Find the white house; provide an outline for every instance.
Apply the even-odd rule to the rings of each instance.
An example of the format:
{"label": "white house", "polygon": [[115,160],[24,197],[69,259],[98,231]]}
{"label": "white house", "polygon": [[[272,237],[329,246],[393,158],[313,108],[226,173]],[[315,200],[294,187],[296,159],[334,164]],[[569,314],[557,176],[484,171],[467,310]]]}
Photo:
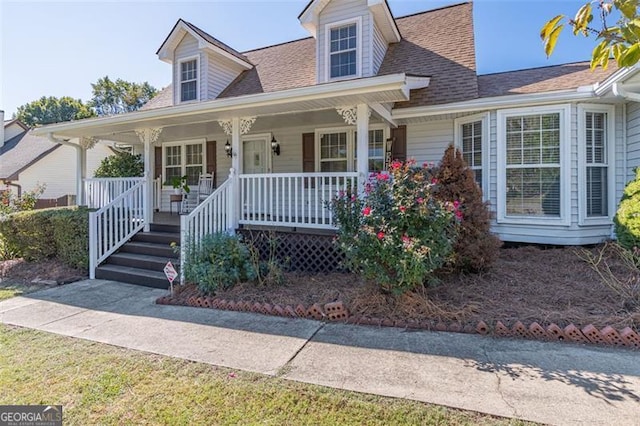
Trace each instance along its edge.
{"label": "white house", "polygon": [[[62,198],[75,197],[77,192],[76,178],[77,162],[77,156],[76,149],[72,146],[55,143],[42,136],[35,136],[26,125],[18,120],[4,121],[2,134],[0,138],[0,184],[3,189],[8,189],[19,195],[24,191],[31,191],[40,185],[44,185],[45,190],[39,198],[53,201]],[[91,176],[99,165],[102,159],[114,153],[107,145],[102,144],[87,152],[87,171]]]}
{"label": "white house", "polygon": [[[90,141],[106,138],[138,145],[145,154],[146,177],[139,190],[144,215],[138,218],[136,231],[153,222],[153,181],[166,182],[170,177],[187,174],[193,185],[201,172],[215,172],[218,190],[181,221],[183,235],[197,236],[213,230],[233,230],[240,226],[263,225],[302,229],[334,227],[323,203],[340,187],[365,179],[370,171],[383,169],[390,159],[414,158],[419,162],[438,162],[449,143],[461,148],[495,214],[492,229],[505,241],[574,245],[596,243],[612,237],[612,219],[623,188],[640,162],[640,80],[637,67],[590,71],[588,62],[477,76],[471,2],[395,18],[384,0],[312,0],[297,18],[311,37],[246,52],[237,51],[186,21],[178,20],[156,53],[170,68],[171,85],[139,111],[123,115],[45,126],[35,132],[56,139]],[[102,240],[104,247],[96,257],[98,263],[120,243]],[[171,187],[162,187],[160,209],[167,212]]]}

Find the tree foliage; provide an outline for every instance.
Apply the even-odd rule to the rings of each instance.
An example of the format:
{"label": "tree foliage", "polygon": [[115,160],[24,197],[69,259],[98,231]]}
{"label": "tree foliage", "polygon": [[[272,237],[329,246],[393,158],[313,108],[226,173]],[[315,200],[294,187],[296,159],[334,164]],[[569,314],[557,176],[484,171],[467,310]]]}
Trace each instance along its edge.
{"label": "tree foliage", "polygon": [[48,124],[87,118],[95,116],[94,111],[87,105],[83,103],[80,99],[76,99],[66,96],[59,98],[51,96],[46,98],[44,96],[39,99],[28,103],[18,107],[17,112],[14,117],[31,127],[41,126]]}
{"label": "tree foliage", "polygon": [[95,171],[94,176],[99,178],[118,177],[141,177],[144,173],[144,165],[141,155],[135,155],[125,152],[120,152],[104,158],[99,166]]}
{"label": "tree foliage", "polygon": [[[564,15],[557,15],[546,23],[541,30],[540,35],[544,45],[545,53],[549,56],[553,53],[559,36],[565,25],[572,26],[574,35],[581,35],[585,37],[594,36],[597,42],[592,52],[591,69],[601,66],[606,69],[612,56],[620,67],[631,66],[640,61],[640,15],[638,11],[640,0],[599,0],[587,3],[581,7],[573,18],[569,18]],[[594,15],[599,23],[598,29],[594,27]],[[610,20],[616,20],[614,24],[610,26]]]}
{"label": "tree foliage", "polygon": [[111,80],[107,75],[96,82],[91,84],[92,88],[92,98],[89,104],[93,107],[99,116],[104,116],[136,111],[157,94],[157,89],[152,86],[147,82],[139,83],[129,82],[121,79]]}

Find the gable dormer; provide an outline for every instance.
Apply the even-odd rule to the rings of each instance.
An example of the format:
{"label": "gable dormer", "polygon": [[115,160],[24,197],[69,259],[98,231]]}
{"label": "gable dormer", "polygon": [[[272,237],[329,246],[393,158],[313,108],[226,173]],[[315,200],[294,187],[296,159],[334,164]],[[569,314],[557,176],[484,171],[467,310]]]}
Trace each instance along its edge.
{"label": "gable dormer", "polygon": [[375,76],[380,68],[389,44],[401,41],[401,37],[386,0],[312,0],[298,18],[301,23],[316,40],[316,82],[321,83],[354,78]]}
{"label": "gable dormer", "polygon": [[179,19],[170,33],[156,53],[161,60],[172,65],[173,105],[210,100],[215,99],[241,72],[253,68],[253,64],[243,55],[200,29],[189,22]]}

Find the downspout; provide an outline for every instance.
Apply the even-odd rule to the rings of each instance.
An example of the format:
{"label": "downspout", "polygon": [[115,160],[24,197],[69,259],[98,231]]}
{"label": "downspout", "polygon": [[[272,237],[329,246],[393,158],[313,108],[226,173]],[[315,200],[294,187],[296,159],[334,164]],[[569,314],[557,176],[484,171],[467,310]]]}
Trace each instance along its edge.
{"label": "downspout", "polygon": [[17,196],[20,197],[21,197],[22,193],[22,189],[21,185],[14,183],[10,181],[7,181],[5,182],[6,186],[11,186],[16,188],[17,190]]}
{"label": "downspout", "polygon": [[83,201],[84,201],[82,195],[84,191],[84,185],[81,166],[82,162],[82,146],[69,142],[69,140],[56,138],[53,133],[49,132],[47,135],[48,140],[54,143],[74,147],[76,150],[76,156],[77,160],[76,169],[76,205],[82,205]]}

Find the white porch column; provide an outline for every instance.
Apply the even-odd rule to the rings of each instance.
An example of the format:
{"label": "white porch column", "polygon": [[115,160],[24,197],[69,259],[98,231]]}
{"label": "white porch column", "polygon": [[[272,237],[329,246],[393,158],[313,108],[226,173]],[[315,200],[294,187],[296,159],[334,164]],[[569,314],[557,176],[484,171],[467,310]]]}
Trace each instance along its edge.
{"label": "white porch column", "polygon": [[83,147],[79,147],[76,151],[77,160],[76,175],[77,188],[76,191],[76,205],[78,206],[85,205],[85,198],[84,194],[85,190],[85,183],[87,164],[87,158],[86,151]]}
{"label": "white porch column", "polygon": [[85,180],[87,176],[87,150],[94,147],[98,140],[92,137],[81,137],[79,140],[79,146],[76,150],[77,158],[76,178],[77,182],[76,201],[76,205],[86,205],[85,188]]}
{"label": "white porch column", "polygon": [[364,191],[364,183],[367,181],[369,172],[369,146],[369,122],[370,110],[367,104],[357,104],[357,119],[356,123],[357,133],[356,149],[357,155],[357,162],[356,167],[358,175],[358,192],[361,193]]}
{"label": "white porch column", "polygon": [[242,154],[240,122],[240,118],[235,116],[232,120],[231,130],[232,162],[232,168],[234,171],[232,178],[233,189],[232,193],[235,194],[235,200],[233,202],[234,207],[231,222],[232,228],[234,232],[239,226],[239,221],[242,207],[241,202],[239,175],[242,171],[241,167],[242,165]]}
{"label": "white porch column", "polygon": [[144,129],[136,129],[135,131],[143,145],[144,174],[145,184],[143,188],[144,208],[144,232],[149,232],[150,228],[150,224],[153,218],[154,201],[153,203],[154,179],[153,173],[154,169],[154,157],[153,146],[158,139],[163,128],[146,128]]}

